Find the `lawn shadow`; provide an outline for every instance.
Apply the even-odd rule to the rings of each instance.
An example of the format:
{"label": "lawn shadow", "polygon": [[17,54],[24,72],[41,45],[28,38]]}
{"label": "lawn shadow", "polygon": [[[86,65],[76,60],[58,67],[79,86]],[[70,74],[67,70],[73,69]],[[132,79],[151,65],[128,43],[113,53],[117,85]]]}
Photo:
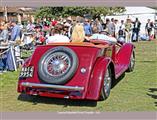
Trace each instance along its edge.
{"label": "lawn shadow", "polygon": [[141,62],[146,63],[156,63],[157,61],[149,60],[139,60],[135,62],[140,62],[143,63]]}
{"label": "lawn shadow", "polygon": [[153,92],[151,93],[156,92],[157,92],[157,88],[149,88],[149,92]]}
{"label": "lawn shadow", "polygon": [[[156,100],[157,100],[157,95],[154,93],[157,92],[157,88],[149,88],[149,93],[146,94]],[[154,103],[157,108],[157,102],[154,102]]]}
{"label": "lawn shadow", "polygon": [[114,80],[112,83],[112,88],[114,88],[125,76],[125,71],[119,78]]}
{"label": "lawn shadow", "polygon": [[25,94],[21,93],[23,94],[21,94],[18,96],[18,100],[27,102],[31,102],[34,104],[32,105],[37,105],[39,103],[50,104],[63,105],[64,107],[73,106],[80,106],[84,107],[82,106],[91,107],[96,107],[97,105],[97,101],[83,100],[77,100],[65,99],[53,98],[45,97],[37,96],[33,96]]}

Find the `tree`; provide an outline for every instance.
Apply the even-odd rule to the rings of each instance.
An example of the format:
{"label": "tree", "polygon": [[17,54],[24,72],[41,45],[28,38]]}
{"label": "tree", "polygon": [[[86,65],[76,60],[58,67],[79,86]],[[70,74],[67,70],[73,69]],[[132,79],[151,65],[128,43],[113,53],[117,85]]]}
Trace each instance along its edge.
{"label": "tree", "polygon": [[105,16],[108,15],[116,15],[118,13],[122,13],[126,10],[125,9],[124,7],[91,7],[93,8],[89,8],[90,13],[94,19],[95,18],[98,17],[102,14]]}
{"label": "tree", "polygon": [[40,7],[42,8],[38,9],[35,15],[37,18],[49,17],[53,18],[51,17],[57,17],[61,15],[62,15],[63,7]]}
{"label": "tree", "polygon": [[55,18],[60,16],[64,17],[71,16],[82,16],[82,17],[87,14],[91,15],[92,18],[95,18],[100,16],[101,14],[106,15],[113,15],[119,13],[121,13],[125,11],[125,8],[123,7],[41,7],[36,13],[36,17],[51,17]]}

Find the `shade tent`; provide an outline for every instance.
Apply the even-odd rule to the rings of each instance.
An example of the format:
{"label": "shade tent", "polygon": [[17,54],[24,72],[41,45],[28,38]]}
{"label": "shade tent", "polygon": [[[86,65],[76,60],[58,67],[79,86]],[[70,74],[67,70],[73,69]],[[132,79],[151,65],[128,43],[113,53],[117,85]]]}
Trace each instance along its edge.
{"label": "shade tent", "polygon": [[104,18],[109,18],[109,19],[113,18],[118,20],[120,22],[122,20],[126,21],[127,18],[131,19],[133,22],[137,17],[141,23],[141,28],[140,32],[141,34],[145,33],[145,26],[147,22],[148,18],[149,19],[153,22],[155,21],[156,18],[157,20],[156,14],[157,16],[157,11],[154,9],[147,7],[125,7],[126,11],[123,13],[111,16],[107,16]]}

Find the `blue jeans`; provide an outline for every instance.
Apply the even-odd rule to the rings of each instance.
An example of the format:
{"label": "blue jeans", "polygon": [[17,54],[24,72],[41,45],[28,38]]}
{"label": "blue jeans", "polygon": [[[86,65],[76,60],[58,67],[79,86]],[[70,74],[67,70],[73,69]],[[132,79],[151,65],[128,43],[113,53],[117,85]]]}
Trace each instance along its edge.
{"label": "blue jeans", "polygon": [[0,59],[0,70],[3,70],[4,65],[1,57]]}
{"label": "blue jeans", "polygon": [[7,69],[7,65],[6,64],[7,58],[6,57],[2,57],[1,59],[0,57],[0,70],[6,70]]}

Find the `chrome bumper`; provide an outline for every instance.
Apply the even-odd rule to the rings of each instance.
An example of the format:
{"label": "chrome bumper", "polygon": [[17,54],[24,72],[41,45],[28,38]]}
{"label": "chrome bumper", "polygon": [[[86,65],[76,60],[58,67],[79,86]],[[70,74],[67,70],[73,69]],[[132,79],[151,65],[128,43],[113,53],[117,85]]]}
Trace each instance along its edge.
{"label": "chrome bumper", "polygon": [[84,87],[72,86],[67,86],[57,85],[43,84],[32,83],[26,82],[22,82],[21,85],[27,87],[32,87],[45,88],[51,88],[61,90],[66,90],[79,91],[83,91],[84,89]]}

